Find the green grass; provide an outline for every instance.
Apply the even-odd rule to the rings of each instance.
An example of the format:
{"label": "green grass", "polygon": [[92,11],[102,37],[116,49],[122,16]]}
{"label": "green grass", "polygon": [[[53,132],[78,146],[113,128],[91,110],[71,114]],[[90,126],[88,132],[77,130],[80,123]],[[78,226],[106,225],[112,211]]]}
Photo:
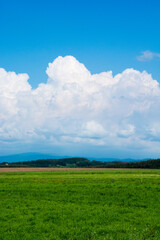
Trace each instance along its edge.
{"label": "green grass", "polygon": [[125,240],[160,239],[160,170],[143,170],[134,171],[122,170],[116,171],[112,171],[98,171],[42,172],[16,173],[0,173],[0,240],[96,240]]}

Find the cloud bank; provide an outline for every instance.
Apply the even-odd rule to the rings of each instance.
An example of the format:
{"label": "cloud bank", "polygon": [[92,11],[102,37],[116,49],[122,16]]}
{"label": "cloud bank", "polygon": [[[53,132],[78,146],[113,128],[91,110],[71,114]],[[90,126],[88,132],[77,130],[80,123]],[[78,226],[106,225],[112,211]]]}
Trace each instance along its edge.
{"label": "cloud bank", "polygon": [[[91,74],[84,65],[71,56],[59,57],[49,64],[46,71],[48,78],[47,83],[42,83],[34,90],[28,82],[29,76],[26,74],[17,74],[13,72],[7,72],[0,67],[0,138],[1,146],[5,146],[38,145],[42,142],[46,148],[59,147],[70,148],[70,154],[73,152],[79,155],[83,155],[83,149],[86,148],[91,156],[97,152],[101,152],[103,156],[108,156],[108,151],[120,153],[131,152],[128,156],[133,154],[138,157],[138,153],[145,157],[149,152],[154,156],[158,155],[160,144],[160,90],[159,83],[155,80],[146,71],[140,72],[133,69],[127,69],[121,73],[113,76],[111,71],[95,74]],[[76,150],[74,151],[74,145]]]}

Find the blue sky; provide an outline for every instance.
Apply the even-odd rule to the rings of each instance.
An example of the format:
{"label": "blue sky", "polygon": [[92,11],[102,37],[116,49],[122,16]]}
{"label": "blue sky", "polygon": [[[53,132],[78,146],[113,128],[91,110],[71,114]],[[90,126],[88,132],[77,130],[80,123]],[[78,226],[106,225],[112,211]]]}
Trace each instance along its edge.
{"label": "blue sky", "polygon": [[[29,79],[24,74],[20,83],[18,76],[0,75],[0,79],[3,79],[1,88],[4,88],[4,95],[7,95],[7,99],[1,99],[2,107],[0,108],[2,119],[0,123],[3,134],[0,135],[1,146],[0,153],[4,155],[10,148],[9,153],[18,153],[19,142],[23,143],[21,151],[41,151],[59,153],[64,150],[65,154],[72,154],[73,146],[75,150],[73,154],[80,155],[99,155],[113,157],[117,156],[124,157],[158,157],[160,130],[155,130],[159,124],[159,119],[156,113],[159,108],[159,87],[154,83],[154,79],[160,82],[160,16],[159,12],[160,4],[157,0],[125,1],[106,0],[92,1],[61,1],[33,1],[6,1],[2,0],[0,4],[0,68],[17,73],[28,73]],[[71,73],[75,71],[76,79],[71,80],[72,84],[78,84],[77,79],[81,80],[83,76],[86,81],[83,86],[79,85],[80,89],[90,87],[88,69],[93,74],[112,71],[114,76],[122,73],[120,80],[116,77],[115,81],[121,81],[121,85],[118,83],[116,93],[119,97],[119,102],[113,102],[114,96],[110,99],[105,99],[108,90],[102,94],[103,87],[96,89],[93,95],[97,97],[97,91],[101,91],[101,95],[97,102],[101,99],[105,102],[109,101],[110,107],[105,106],[101,111],[97,109],[83,121],[81,114],[85,109],[70,119],[69,112],[64,114],[65,110],[60,104],[59,96],[66,98],[61,91],[66,86],[65,75],[73,77]],[[46,125],[51,126],[50,120],[44,119],[43,123],[39,123],[37,119],[38,111],[36,116],[33,116],[32,123],[16,128],[18,121],[22,121],[22,114],[32,109],[29,114],[34,115],[35,101],[40,106],[45,105],[43,114],[48,114],[56,127],[45,128]],[[149,90],[141,91],[135,100],[131,99],[122,104],[122,97],[125,98],[129,90],[125,90],[127,85],[125,81],[131,81],[135,78],[134,86],[129,98],[140,89],[145,89],[146,81],[149,81]],[[22,99],[19,92],[10,98],[11,93],[15,92],[16,84],[23,92],[33,88],[33,92],[25,92],[26,96],[37,96],[37,100],[33,99],[31,106],[27,105],[27,98]],[[73,105],[77,103],[79,107],[85,98],[90,103],[89,93],[83,91],[81,100],[73,100],[68,104]],[[115,115],[118,120],[112,127],[116,130],[114,138],[107,128]],[[59,81],[61,85],[57,88],[56,93],[51,92],[46,90],[51,82],[53,86],[55,81]],[[51,95],[58,103],[54,108],[49,105],[47,100]],[[118,138],[117,145],[110,144],[105,140],[107,133],[113,143]],[[77,99],[75,92],[67,85],[66,90]],[[13,125],[15,129],[14,133],[6,127],[5,123]],[[74,133],[70,129],[66,119],[71,121],[74,128]],[[156,109],[152,114],[153,118],[145,122],[145,117],[151,116],[151,109]],[[126,72],[122,74],[127,68],[133,68],[139,72]],[[132,117],[127,115],[130,104],[133,109]],[[58,59],[51,67],[46,75],[47,65]],[[126,112],[122,115],[123,110],[116,115],[115,110],[126,108]],[[11,106],[8,98],[14,99],[17,105]],[[152,75],[152,79],[147,75],[141,75],[143,70]],[[44,102],[42,105],[39,94],[44,94]],[[71,54],[72,59],[68,58],[60,59],[59,56],[64,57]],[[32,140],[26,137],[32,132],[34,136]],[[43,90],[37,85],[46,83]],[[61,125],[57,125],[56,119],[62,120]],[[19,136],[26,131],[25,139]],[[81,63],[87,68],[81,71]],[[86,146],[84,139],[92,144]],[[6,87],[3,82],[11,81]],[[141,94],[145,95],[145,99],[141,100]],[[139,83],[137,79],[141,79],[144,84]],[[16,83],[11,92],[9,85],[13,86]],[[152,97],[149,92],[153,86]],[[136,108],[138,100],[141,107]],[[139,88],[135,88],[136,84],[140,84]],[[45,143],[42,148],[43,136]],[[8,109],[6,114],[3,108]],[[34,122],[40,127],[35,127]],[[101,136],[96,136],[101,131]],[[154,102],[154,108],[150,105]],[[141,127],[141,121],[145,123]],[[77,127],[81,125],[81,130]],[[107,75],[106,79],[111,78]],[[25,85],[27,80],[29,84]],[[114,110],[110,112],[109,108]],[[148,147],[149,151],[145,152]],[[97,143],[95,139],[99,139]]]}
{"label": "blue sky", "polygon": [[146,70],[153,75],[155,79],[159,80],[159,61],[145,62],[138,62],[136,58],[142,51],[149,50],[153,52],[160,52],[160,33],[159,29],[160,23],[160,17],[159,13],[160,3],[154,0],[128,1],[110,1],[106,0],[92,1],[25,1],[0,1],[0,35],[0,65],[7,70],[18,72],[27,72],[30,77],[30,83],[34,88],[39,83],[47,79],[45,72],[48,62],[52,61],[59,56],[72,55],[85,65],[92,73],[96,73],[108,70],[112,70],[115,75],[127,68],[133,67],[141,71]]}

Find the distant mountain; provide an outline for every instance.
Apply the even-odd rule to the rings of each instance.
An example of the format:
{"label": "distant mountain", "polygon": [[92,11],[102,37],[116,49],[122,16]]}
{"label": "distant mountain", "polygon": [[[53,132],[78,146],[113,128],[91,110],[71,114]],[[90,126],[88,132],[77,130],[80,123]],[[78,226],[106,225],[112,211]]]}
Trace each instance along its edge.
{"label": "distant mountain", "polygon": [[62,157],[55,156],[51,154],[38,153],[30,152],[32,153],[28,152],[30,153],[23,153],[11,155],[4,156],[0,156],[0,163],[5,162],[11,163],[12,162],[18,162],[29,161],[43,159],[49,159],[54,158],[58,159]]}
{"label": "distant mountain", "polygon": [[[23,153],[11,155],[4,156],[0,156],[0,163],[5,162],[11,163],[12,162],[19,162],[28,161],[44,159],[55,159],[70,158],[75,156],[57,156],[53,154],[38,153],[32,152],[28,152],[30,153]],[[128,158],[127,159],[109,158],[97,158],[91,157],[93,158],[88,158],[89,160],[93,160],[105,162],[113,162],[117,161],[126,162],[131,162],[142,161],[142,159],[140,160],[136,159],[132,159]],[[143,159],[144,160],[149,160],[147,159]]]}
{"label": "distant mountain", "polygon": [[147,159],[134,159],[128,158],[124,159],[114,158],[88,158],[89,160],[93,160],[93,159],[97,161],[110,162],[120,161],[125,162],[133,162],[145,160],[149,160]]}

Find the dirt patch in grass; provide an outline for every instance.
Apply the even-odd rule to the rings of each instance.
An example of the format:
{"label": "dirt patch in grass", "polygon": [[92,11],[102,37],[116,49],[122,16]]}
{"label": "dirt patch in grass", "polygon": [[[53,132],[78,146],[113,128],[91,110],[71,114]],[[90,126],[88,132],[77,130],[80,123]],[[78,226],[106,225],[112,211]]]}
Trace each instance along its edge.
{"label": "dirt patch in grass", "polygon": [[[85,171],[83,170],[88,171],[94,171],[101,170],[105,171],[106,169],[106,171],[115,170],[142,170],[142,169],[135,169],[131,168],[133,169],[125,168],[35,168],[37,167],[33,168],[27,168],[29,167],[25,168],[22,167],[18,168],[14,168],[6,167],[4,168],[0,168],[0,172],[31,172],[48,171],[82,171],[80,170]],[[143,169],[143,171],[144,170],[146,169]]]}

